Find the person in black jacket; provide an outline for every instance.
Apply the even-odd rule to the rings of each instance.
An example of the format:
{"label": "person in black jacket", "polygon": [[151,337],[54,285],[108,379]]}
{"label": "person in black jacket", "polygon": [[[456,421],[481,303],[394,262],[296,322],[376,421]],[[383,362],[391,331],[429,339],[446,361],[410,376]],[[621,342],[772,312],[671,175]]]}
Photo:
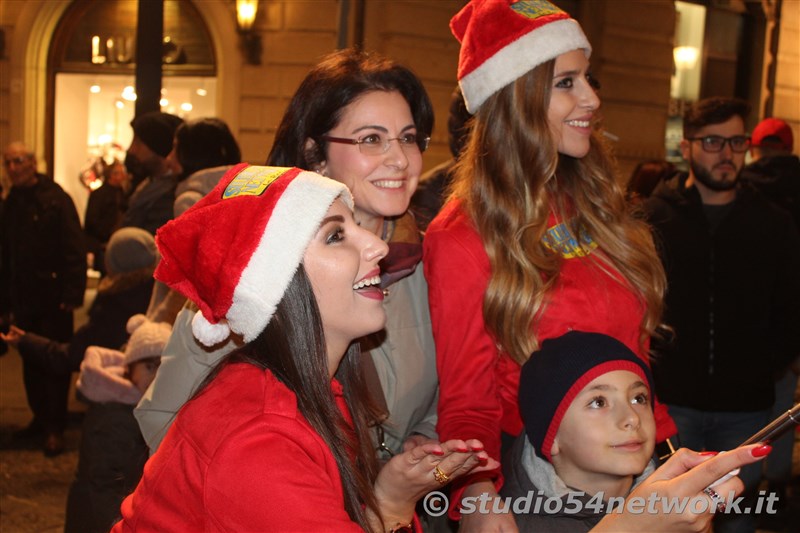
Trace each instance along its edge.
{"label": "person in black jacket", "polygon": [[[12,185],[4,206],[0,223],[0,313],[4,322],[64,342],[71,338],[73,331],[73,310],[82,305],[86,284],[86,256],[83,232],[74,203],[67,193],[49,177],[36,172],[36,157],[23,143],[15,142],[5,148],[3,162]],[[66,424],[70,372],[49,373],[25,362],[23,355],[23,377],[29,405],[33,413],[33,421],[16,437],[31,438],[44,437],[44,452],[54,456],[63,450],[63,434]]]}
{"label": "person in black jacket", "polygon": [[178,171],[167,162],[167,157],[172,149],[175,130],[184,122],[181,118],[167,113],[152,111],[137,116],[130,124],[135,134],[126,154],[125,165],[135,180],[145,176],[136,186],[129,200],[127,209],[120,224],[121,227],[133,226],[142,228],[154,235],[159,227],[174,217],[172,208],[178,179]]}
{"label": "person in black jacket", "polygon": [[794,137],[791,127],[783,120],[776,118],[766,118],[759,123],[753,131],[750,153],[753,161],[742,169],[742,180],[751,184],[769,199],[790,213],[798,227],[800,227],[800,158],[792,153]]}
{"label": "person in black jacket", "polygon": [[68,493],[64,533],[107,533],[117,519],[123,499],[135,489],[141,477],[149,452],[133,414],[133,408],[154,377],[160,362],[160,357],[172,331],[169,324],[152,322],[140,313],[127,320],[127,330],[130,334],[124,353],[96,346],[89,347],[81,364],[81,372],[77,385],[78,389],[89,402],[83,425],[77,472]]}
{"label": "person in black jacket", "polygon": [[95,298],[88,312],[88,321],[76,331],[70,342],[60,342],[12,325],[8,334],[0,337],[18,348],[25,361],[49,373],[79,372],[87,347],[93,345],[114,349],[122,347],[128,338],[127,323],[130,317],[145,312],[149,303],[154,283],[153,274],[159,258],[154,238],[146,231],[140,228],[128,227],[119,229],[110,238],[105,258],[107,275],[100,280]]}
{"label": "person in black jacket", "polygon": [[[750,106],[744,101],[726,98],[710,98],[691,105],[684,118],[684,139],[680,146],[690,170],[662,183],[644,204],[668,278],[664,322],[674,330],[673,342],[654,339],[653,369],[657,395],[667,406],[678,427],[681,445],[697,450],[731,450],[768,423],[774,399],[773,379],[800,351],[800,237],[788,213],[773,206],[756,191],[739,183],[739,177],[750,142],[744,122]],[[714,531],[754,531],[752,515],[725,515],[717,518]],[[755,491],[760,481],[760,466],[742,468],[741,477],[750,491]]]}
{"label": "person in black jacket", "polygon": [[[772,202],[789,212],[799,230],[800,228],[800,157],[793,155],[794,137],[791,127],[782,119],[771,117],[763,120],[755,127],[752,134],[751,161],[743,170],[741,176],[742,180],[751,184]],[[774,450],[764,467],[764,476],[768,484],[768,490],[779,495],[780,499],[777,516],[771,517],[778,520],[788,501],[788,489],[790,485],[793,459],[794,437],[791,433],[773,442]],[[800,373],[800,354],[798,359],[777,378],[775,384],[776,401],[772,411],[771,418],[775,419],[793,406]]]}
{"label": "person in black jacket", "polygon": [[102,163],[104,180],[101,186],[90,193],[85,213],[84,228],[88,251],[94,255],[93,268],[102,274],[106,274],[104,257],[107,244],[112,234],[120,224],[124,213],[127,208],[127,199],[125,189],[129,181],[129,177],[124,165],[121,161],[115,160],[110,164]]}

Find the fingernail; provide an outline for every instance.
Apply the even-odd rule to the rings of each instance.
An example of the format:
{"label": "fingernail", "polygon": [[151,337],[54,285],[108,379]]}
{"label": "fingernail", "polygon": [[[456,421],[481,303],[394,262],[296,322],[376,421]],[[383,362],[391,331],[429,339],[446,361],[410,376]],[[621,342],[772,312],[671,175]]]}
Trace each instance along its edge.
{"label": "fingernail", "polygon": [[751,452],[752,456],[757,457],[763,457],[769,454],[772,450],[772,445],[765,444],[755,448]]}
{"label": "fingernail", "polygon": [[442,456],[444,455],[444,451],[440,449],[438,449],[431,452],[433,455]]}
{"label": "fingernail", "polygon": [[704,452],[699,452],[699,455],[704,456],[714,456],[718,455],[719,452],[715,451],[702,451]]}
{"label": "fingernail", "polygon": [[483,446],[472,446],[471,449],[474,452],[479,452],[484,450]]}
{"label": "fingernail", "polygon": [[460,447],[455,449],[455,451],[459,453],[467,453],[468,451],[469,450],[465,447]]}

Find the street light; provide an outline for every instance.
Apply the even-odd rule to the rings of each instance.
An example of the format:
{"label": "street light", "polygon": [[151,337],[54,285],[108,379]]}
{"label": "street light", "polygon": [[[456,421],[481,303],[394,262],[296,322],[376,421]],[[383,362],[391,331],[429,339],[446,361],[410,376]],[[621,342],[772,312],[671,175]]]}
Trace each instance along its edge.
{"label": "street light", "polygon": [[262,48],[261,41],[261,36],[252,28],[258,11],[258,0],[236,0],[237,31],[240,35],[243,54],[246,62],[252,65],[260,65]]}

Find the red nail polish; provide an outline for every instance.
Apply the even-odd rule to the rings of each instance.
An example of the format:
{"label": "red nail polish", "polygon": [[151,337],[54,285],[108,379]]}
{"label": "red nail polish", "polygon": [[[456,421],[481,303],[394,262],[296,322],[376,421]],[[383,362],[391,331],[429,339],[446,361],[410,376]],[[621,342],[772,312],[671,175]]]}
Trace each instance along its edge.
{"label": "red nail polish", "polygon": [[438,456],[442,456],[444,455],[444,451],[440,449],[430,452],[434,455]]}
{"label": "red nail polish", "polygon": [[459,447],[455,449],[456,452],[461,453],[467,453],[468,451],[469,450],[465,447]]}
{"label": "red nail polish", "polygon": [[754,457],[763,457],[769,454],[772,450],[772,445],[764,444],[752,450],[751,453]]}
{"label": "red nail polish", "polygon": [[719,452],[715,451],[702,451],[704,452],[699,452],[699,455],[704,456],[714,456],[718,455]]}

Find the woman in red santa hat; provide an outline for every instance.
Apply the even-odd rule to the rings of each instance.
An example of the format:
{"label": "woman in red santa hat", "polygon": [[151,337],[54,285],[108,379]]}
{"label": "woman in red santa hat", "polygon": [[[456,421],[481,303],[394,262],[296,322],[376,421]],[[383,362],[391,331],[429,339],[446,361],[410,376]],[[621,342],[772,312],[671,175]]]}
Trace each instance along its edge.
{"label": "woman in red santa hat", "polygon": [[[510,442],[522,429],[517,400],[521,364],[548,338],[555,338],[571,330],[604,333],[622,342],[647,362],[650,339],[660,322],[665,279],[648,227],[629,215],[599,128],[599,101],[589,62],[591,47],[578,23],[548,1],[472,0],[451,20],[451,29],[461,44],[458,78],[466,104],[473,116],[471,135],[458,166],[449,203],[429,226],[424,243],[424,269],[428,283],[440,385],[437,431],[442,439],[469,437],[481,439],[491,457],[501,458],[501,441]],[[503,481],[499,472],[485,472],[459,479],[451,501],[458,502],[462,496],[494,495]],[[461,526],[465,531],[516,530],[511,514],[474,514],[464,517]],[[656,404],[657,442],[663,442],[677,431],[664,406]],[[451,516],[458,519],[458,505],[451,505]]]}
{"label": "woman in red santa hat", "polygon": [[156,239],[162,258],[154,277],[190,298],[201,309],[192,320],[192,333],[207,347],[234,335],[241,338],[243,346],[222,358],[190,401],[183,406],[157,452],[149,460],[137,490],[122,503],[122,519],[112,531],[396,531],[413,529],[415,500],[442,483],[474,469],[496,467],[476,440],[419,445],[392,458],[379,470],[368,428],[376,411],[362,378],[359,346],[354,340],[383,328],[385,321],[378,263],[388,254],[386,244],[354,221],[352,196],[343,184],[300,169],[240,165],[228,172],[217,187],[185,213],[159,230]]}

